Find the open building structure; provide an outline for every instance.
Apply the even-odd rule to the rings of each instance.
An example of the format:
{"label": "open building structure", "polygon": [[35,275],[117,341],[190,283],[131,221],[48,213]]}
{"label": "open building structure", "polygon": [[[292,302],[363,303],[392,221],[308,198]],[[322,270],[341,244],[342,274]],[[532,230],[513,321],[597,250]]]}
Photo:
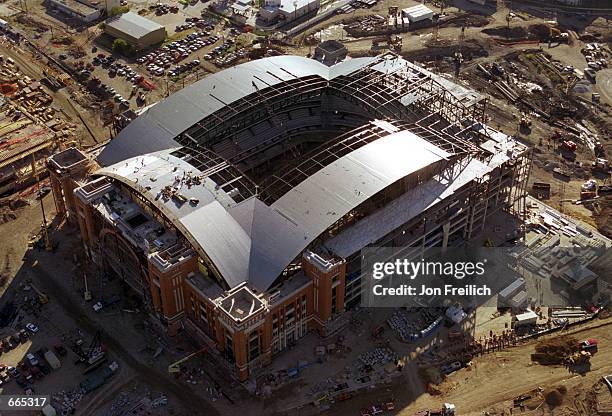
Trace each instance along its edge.
{"label": "open building structure", "polygon": [[330,67],[304,57],[280,56],[253,61],[210,75],[151,107],[122,130],[93,161],[73,148],[53,156],[47,161],[58,212],[79,226],[86,255],[108,275],[119,276],[139,294],[161,328],[170,335],[184,330],[217,352],[239,380],[244,380],[311,331],[327,337],[347,323],[344,312],[361,304],[361,249],[369,246],[446,247],[474,238],[487,226],[487,217],[502,209],[520,216],[531,160],[529,149],[507,136],[486,126],[486,98],[390,53],[378,57],[350,59]]}

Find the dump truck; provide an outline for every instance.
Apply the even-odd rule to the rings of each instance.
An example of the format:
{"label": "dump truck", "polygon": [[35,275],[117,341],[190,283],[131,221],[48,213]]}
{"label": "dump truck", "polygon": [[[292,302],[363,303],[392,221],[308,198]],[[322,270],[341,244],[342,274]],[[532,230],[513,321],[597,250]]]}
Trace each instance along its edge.
{"label": "dump truck", "polygon": [[590,351],[597,350],[598,346],[598,340],[594,339],[589,339],[582,341],[580,344],[580,348],[584,351]]}

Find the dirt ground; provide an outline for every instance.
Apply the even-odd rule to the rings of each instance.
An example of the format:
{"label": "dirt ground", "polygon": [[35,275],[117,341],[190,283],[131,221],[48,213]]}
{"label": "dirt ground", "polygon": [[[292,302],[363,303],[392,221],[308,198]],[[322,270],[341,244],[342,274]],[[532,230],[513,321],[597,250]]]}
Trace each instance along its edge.
{"label": "dirt ground", "polygon": [[[590,324],[567,332],[579,339],[596,338],[600,343],[600,348],[591,360],[590,370],[583,374],[573,373],[564,366],[543,366],[532,363],[530,358],[534,350],[535,341],[494,353],[474,358],[471,366],[458,371],[449,376],[439,387],[441,394],[434,396],[422,391],[419,380],[415,391],[415,382],[409,378],[402,384],[383,386],[371,392],[333,406],[330,414],[347,415],[357,415],[362,407],[379,402],[389,397],[395,397],[398,410],[395,414],[403,416],[411,416],[419,410],[439,407],[444,403],[454,403],[457,407],[458,415],[473,416],[480,416],[488,411],[490,415],[510,415],[510,409],[513,399],[528,392],[534,396],[525,412],[515,409],[513,414],[536,415],[564,415],[597,416],[591,409],[587,396],[594,392],[602,395],[602,406],[606,406],[609,390],[591,386],[601,385],[601,377],[612,373],[612,348],[609,344],[612,340],[612,319],[603,320],[596,320]],[[564,384],[569,391],[562,407],[551,408],[532,392],[542,390]],[[604,412],[600,415],[610,415]]]}

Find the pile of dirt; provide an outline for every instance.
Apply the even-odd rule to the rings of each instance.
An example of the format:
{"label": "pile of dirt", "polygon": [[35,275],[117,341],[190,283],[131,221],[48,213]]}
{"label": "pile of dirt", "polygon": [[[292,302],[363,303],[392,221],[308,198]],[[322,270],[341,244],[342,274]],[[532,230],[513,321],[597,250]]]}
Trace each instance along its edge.
{"label": "pile of dirt", "polygon": [[490,36],[505,38],[516,39],[524,39],[527,37],[528,33],[526,29],[522,27],[513,27],[509,28],[505,26],[499,27],[483,29],[482,32]]}
{"label": "pile of dirt", "polygon": [[489,24],[491,20],[489,17],[481,15],[475,14],[465,14],[448,20],[442,23],[439,27],[483,27]]}
{"label": "pile of dirt", "polygon": [[481,31],[490,36],[508,39],[520,40],[521,39],[530,39],[535,40],[548,41],[550,37],[550,29],[548,25],[544,24],[534,24],[526,28],[518,26],[509,28],[505,26],[492,28],[487,28]]}
{"label": "pile of dirt", "polygon": [[563,336],[541,341],[535,346],[535,352],[532,356],[532,361],[538,362],[539,364],[546,365],[553,365],[562,364],[570,355],[579,350],[579,343],[575,338],[567,336]]}
{"label": "pile of dirt", "polygon": [[609,196],[607,196],[603,198],[603,200],[599,201],[598,208],[594,213],[594,218],[599,232],[600,232],[607,237],[612,238],[612,198]]}
{"label": "pile of dirt", "polygon": [[479,57],[488,57],[488,52],[485,46],[475,40],[466,40],[462,47],[456,44],[445,45],[441,44],[438,45],[433,43],[429,44],[427,48],[412,51],[402,52],[401,56],[406,59],[412,61],[427,62],[454,56],[455,53],[461,50],[464,59],[469,60]]}
{"label": "pile of dirt", "polygon": [[15,220],[17,217],[17,215],[9,209],[5,207],[1,207],[3,208],[0,208],[0,224],[2,224]]}
{"label": "pile of dirt", "polygon": [[563,403],[564,397],[567,393],[567,388],[564,386],[558,386],[560,387],[549,389],[544,392],[544,396],[546,403],[552,407],[558,407]]}
{"label": "pile of dirt", "polygon": [[436,385],[440,384],[443,380],[443,378],[438,368],[432,367],[427,368],[419,368],[419,375],[425,385]]}
{"label": "pile of dirt", "polygon": [[542,40],[548,40],[550,37],[550,29],[548,25],[544,24],[533,24],[535,25],[530,25],[528,30],[531,35],[536,38]]}

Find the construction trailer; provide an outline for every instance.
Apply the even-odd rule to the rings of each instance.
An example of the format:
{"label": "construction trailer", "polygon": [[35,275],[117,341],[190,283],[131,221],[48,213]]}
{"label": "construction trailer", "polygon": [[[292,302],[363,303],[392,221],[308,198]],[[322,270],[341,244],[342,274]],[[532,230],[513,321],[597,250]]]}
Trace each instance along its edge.
{"label": "construction trailer", "polygon": [[534,326],[537,322],[538,316],[534,311],[529,311],[524,313],[516,315],[513,319],[512,323],[514,328],[529,326]]}
{"label": "construction trailer", "polygon": [[434,16],[434,12],[426,6],[421,4],[415,6],[407,8],[402,9],[402,15],[408,18],[410,24],[426,20],[432,20]]}

